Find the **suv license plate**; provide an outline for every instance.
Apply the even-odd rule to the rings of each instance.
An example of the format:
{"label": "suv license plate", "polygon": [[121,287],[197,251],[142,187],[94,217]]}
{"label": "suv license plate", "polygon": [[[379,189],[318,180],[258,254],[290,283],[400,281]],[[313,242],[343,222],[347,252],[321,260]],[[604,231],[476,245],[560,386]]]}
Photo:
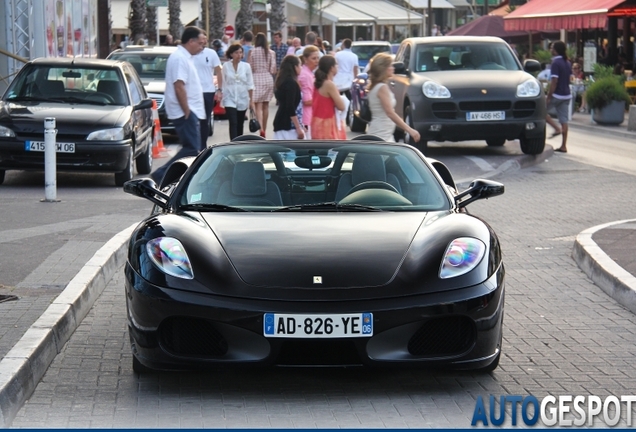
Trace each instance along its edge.
{"label": "suv license plate", "polygon": [[466,117],[467,121],[492,121],[505,120],[505,111],[494,111],[492,112],[467,112]]}
{"label": "suv license plate", "polygon": [[335,314],[285,314],[265,313],[263,318],[264,326],[264,336],[282,338],[338,338],[369,337],[373,336],[373,313]]}
{"label": "suv license plate", "polygon": [[[25,151],[44,152],[45,150],[45,142],[37,141],[25,141]],[[75,143],[62,143],[56,142],[56,153],[75,153]]]}

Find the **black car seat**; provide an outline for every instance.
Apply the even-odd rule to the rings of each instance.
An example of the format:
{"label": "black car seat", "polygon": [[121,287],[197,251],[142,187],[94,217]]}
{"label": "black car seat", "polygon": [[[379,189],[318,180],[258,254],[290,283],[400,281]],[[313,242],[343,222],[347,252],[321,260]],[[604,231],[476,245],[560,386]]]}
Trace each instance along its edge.
{"label": "black car seat", "polygon": [[117,81],[113,80],[99,80],[97,87],[97,92],[105,93],[112,97],[115,103],[121,105],[126,105],[126,99],[123,92],[123,88],[121,84]]}
{"label": "black car seat", "polygon": [[361,183],[369,181],[382,181],[390,184],[396,188],[401,195],[402,193],[401,185],[397,177],[392,173],[387,174],[384,162],[381,155],[377,154],[370,154],[360,153],[355,156],[353,163],[351,172],[343,174],[339,181],[336,192],[335,201],[339,201],[345,197],[353,187]]}
{"label": "black car seat", "polygon": [[440,56],[437,61],[438,69],[441,70],[448,70],[452,67],[451,66],[449,58],[450,57]]}
{"label": "black car seat", "polygon": [[261,162],[237,162],[233,170],[232,180],[224,182],[221,186],[217,199],[217,203],[226,205],[237,206],[243,205],[250,206],[282,206],[282,199],[280,189],[274,182],[266,180],[266,175],[264,167]]}
{"label": "black car seat", "polygon": [[472,60],[472,54],[468,52],[462,54],[461,59],[461,64],[463,68],[468,69],[474,69],[475,67]]}
{"label": "black car seat", "polygon": [[427,71],[438,70],[437,66],[434,59],[432,51],[422,51],[418,53],[417,64],[417,71]]}
{"label": "black car seat", "polygon": [[47,97],[56,98],[64,96],[65,91],[64,82],[57,80],[47,80],[42,82],[37,86],[41,96]]}
{"label": "black car seat", "polygon": [[141,61],[140,61],[136,59],[128,59],[129,63],[133,66],[137,73],[141,76],[143,69]]}

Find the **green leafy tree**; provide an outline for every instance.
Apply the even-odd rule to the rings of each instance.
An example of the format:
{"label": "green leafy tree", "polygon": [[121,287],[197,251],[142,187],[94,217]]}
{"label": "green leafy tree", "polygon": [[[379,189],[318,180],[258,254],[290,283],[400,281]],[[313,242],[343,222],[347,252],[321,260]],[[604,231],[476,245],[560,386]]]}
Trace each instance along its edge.
{"label": "green leafy tree", "polygon": [[139,39],[146,39],[146,5],[145,0],[132,0],[130,4],[129,26],[131,42],[134,43]]}
{"label": "green leafy tree", "polygon": [[253,22],[253,0],[240,0],[240,8],[237,14],[235,23],[236,25],[236,38],[239,39],[242,37],[243,33],[249,30],[252,30]]}
{"label": "green leafy tree", "polygon": [[157,7],[146,7],[146,21],[145,30],[146,36],[148,40],[149,45],[153,45],[157,44],[156,38],[158,22],[157,11]]}
{"label": "green leafy tree", "polygon": [[210,40],[219,39],[223,38],[226,19],[226,0],[210,0],[209,4],[210,8],[209,13],[210,28],[206,29]]}

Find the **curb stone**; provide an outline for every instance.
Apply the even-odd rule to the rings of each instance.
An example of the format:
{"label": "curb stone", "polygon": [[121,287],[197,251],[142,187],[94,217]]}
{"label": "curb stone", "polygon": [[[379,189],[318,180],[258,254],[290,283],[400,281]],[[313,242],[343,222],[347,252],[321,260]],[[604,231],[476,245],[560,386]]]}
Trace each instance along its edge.
{"label": "curb stone", "polygon": [[126,243],[137,224],[135,223],[117,234],[99,249],[39,318],[0,362],[0,428],[8,428],[22,406],[31,395],[53,360],[70,338],[114,274],[126,261]]}
{"label": "curb stone", "polygon": [[636,278],[611,259],[597,244],[592,238],[593,234],[600,230],[613,226],[636,221],[636,219],[629,219],[602,224],[585,230],[578,234],[575,241],[572,254],[573,259],[588,277],[607,294],[636,315]]}

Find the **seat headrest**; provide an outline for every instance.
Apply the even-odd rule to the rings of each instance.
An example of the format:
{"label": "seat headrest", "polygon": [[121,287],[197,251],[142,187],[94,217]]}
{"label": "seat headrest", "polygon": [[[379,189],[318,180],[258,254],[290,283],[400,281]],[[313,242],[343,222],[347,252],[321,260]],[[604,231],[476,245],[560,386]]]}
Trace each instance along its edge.
{"label": "seat headrest", "polygon": [[97,87],[97,91],[100,92],[105,93],[109,95],[114,99],[115,103],[120,103],[120,104],[124,103],[123,97],[122,88],[121,84],[117,81],[113,80],[99,80]]}
{"label": "seat headrest", "polygon": [[437,70],[437,66],[434,59],[433,53],[430,51],[423,51],[418,53],[418,64],[417,62],[418,71],[424,71]]}
{"label": "seat headrest", "polygon": [[450,66],[450,62],[449,57],[442,56],[438,58],[437,63],[437,64],[439,68],[444,70],[449,68]]}
{"label": "seat headrest", "polygon": [[63,95],[65,90],[64,83],[58,80],[47,80],[38,85],[41,93],[46,96],[54,96],[52,97]]}
{"label": "seat headrest", "polygon": [[235,166],[233,171],[232,190],[232,194],[240,196],[259,196],[267,194],[267,187],[265,171],[263,164],[259,162],[238,162]]}
{"label": "seat headrest", "polygon": [[386,182],[386,172],[384,162],[381,155],[375,154],[368,154],[360,153],[355,156],[352,167],[352,171],[351,173],[353,186],[367,181],[382,181]]}

